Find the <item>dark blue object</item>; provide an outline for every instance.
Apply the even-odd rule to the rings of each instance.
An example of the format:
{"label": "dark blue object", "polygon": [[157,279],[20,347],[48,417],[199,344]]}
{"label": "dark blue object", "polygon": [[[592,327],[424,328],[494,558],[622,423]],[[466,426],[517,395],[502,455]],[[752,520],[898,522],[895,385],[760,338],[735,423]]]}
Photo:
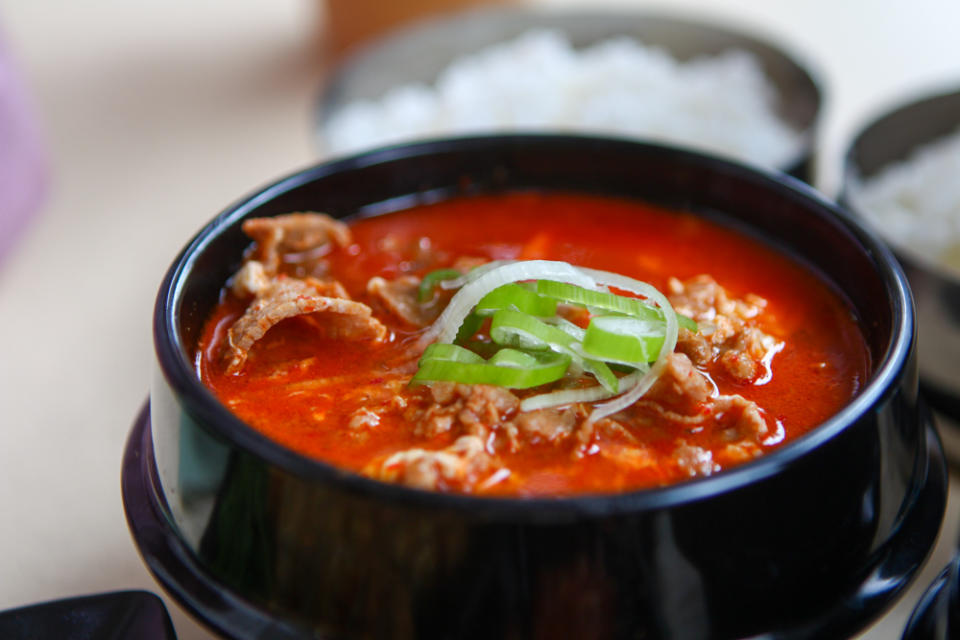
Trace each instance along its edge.
{"label": "dark blue object", "polygon": [[150,592],[133,590],[107,593],[58,600],[0,612],[0,638],[8,640],[176,640],[174,629],[167,611],[161,599]]}
{"label": "dark blue object", "polygon": [[[699,154],[632,142],[573,136],[505,136],[441,141],[388,148],[308,169],[268,187],[222,213],[195,238],[171,268],[158,297],[153,331],[160,370],[152,390],[149,415],[140,416],[128,443],[122,480],[130,529],[148,566],[170,592],[217,631],[231,638],[637,638],[848,637],[874,620],[902,593],[932,549],[947,501],[944,454],[918,392],[912,300],[903,274],[888,249],[841,210],[798,181]],[[745,230],[816,269],[846,297],[860,319],[873,364],[871,376],[847,406],[816,429],[757,460],[706,478],[655,490],[549,499],[496,499],[426,492],[378,482],[297,454],[251,429],[221,405],[196,377],[192,354],[222,285],[237,268],[248,240],[239,228],[246,217],[319,209],[336,216],[368,214],[469,194],[531,189],[604,194],[682,209]]]}
{"label": "dark blue object", "polygon": [[949,640],[960,637],[960,556],[956,556],[928,587],[913,611],[904,632],[902,640]]}

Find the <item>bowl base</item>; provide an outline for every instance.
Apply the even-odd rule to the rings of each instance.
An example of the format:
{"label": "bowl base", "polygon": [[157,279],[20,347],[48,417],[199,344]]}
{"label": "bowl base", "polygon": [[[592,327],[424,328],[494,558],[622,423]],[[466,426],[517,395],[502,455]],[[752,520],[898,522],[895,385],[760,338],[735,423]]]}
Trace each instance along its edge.
{"label": "bowl base", "polygon": [[[239,640],[268,637],[279,640],[299,640],[324,638],[313,630],[292,624],[221,586],[187,547],[169,520],[154,460],[148,403],[137,416],[126,445],[122,470],[122,493],[128,525],[135,543],[147,567],[165,590],[199,621],[224,638]],[[947,476],[944,452],[928,411],[924,408],[927,456],[925,478],[899,529],[887,545],[873,570],[856,589],[819,617],[796,628],[777,629],[762,635],[766,640],[819,637],[833,637],[842,630],[842,636],[854,632],[868,625],[890,607],[918,573],[935,543],[946,506]]]}

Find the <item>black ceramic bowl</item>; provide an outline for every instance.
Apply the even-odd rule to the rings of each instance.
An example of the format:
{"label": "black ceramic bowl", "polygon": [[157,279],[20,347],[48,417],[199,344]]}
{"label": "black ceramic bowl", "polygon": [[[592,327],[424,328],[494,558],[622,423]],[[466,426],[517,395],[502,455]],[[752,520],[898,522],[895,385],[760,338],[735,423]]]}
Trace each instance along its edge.
{"label": "black ceramic bowl", "polygon": [[912,612],[902,636],[902,640],[949,640],[960,635],[960,556],[954,556],[949,563],[926,589]]}
{"label": "black ceramic bowl", "polygon": [[550,29],[562,33],[574,48],[580,50],[614,38],[629,37],[648,47],[656,47],[680,62],[715,56],[730,50],[745,51],[757,60],[775,96],[774,105],[777,116],[801,136],[795,153],[776,167],[809,182],[813,179],[816,141],[822,104],[821,85],[808,60],[780,43],[774,44],[741,28],[720,26],[714,21],[636,11],[592,9],[568,10],[530,6],[489,6],[423,20],[397,30],[361,49],[335,68],[325,83],[318,107],[318,135],[321,151],[330,153],[329,122],[344,106],[360,100],[380,100],[390,89],[409,84],[434,85],[442,71],[454,61],[500,43],[509,42],[534,29]]}
{"label": "black ceramic bowl", "polygon": [[[919,363],[923,388],[932,405],[956,421],[960,419],[960,296],[960,274],[938,264],[931,254],[910,245],[894,231],[885,229],[875,215],[865,208],[857,195],[857,185],[862,181],[872,178],[889,166],[906,160],[920,147],[947,136],[960,128],[960,89],[917,98],[887,111],[863,127],[853,139],[845,157],[843,182],[840,200],[852,213],[875,225],[882,238],[891,245],[906,273],[916,300],[919,338]],[[960,458],[960,435],[950,439],[959,441],[950,455]]]}
{"label": "black ceramic bowl", "polygon": [[[907,584],[932,547],[946,503],[943,452],[918,397],[912,305],[906,282],[890,253],[870,234],[798,181],[675,149],[597,138],[521,136],[450,140],[385,149],[307,169],[261,190],[221,213],[195,237],[172,266],[158,294],[154,328],[158,369],[148,408],[137,421],[128,444],[123,470],[124,500],[132,533],[147,564],[165,588],[211,627],[233,638],[630,638],[839,637],[861,628],[880,615]],[[544,499],[498,499],[429,493],[377,482],[300,456],[265,438],[233,416],[197,381],[192,358],[201,327],[248,242],[239,229],[242,219],[308,209],[323,210],[337,216],[396,208],[460,195],[513,189],[561,190],[616,195],[694,211],[753,233],[818,270],[846,295],[862,321],[875,369],[857,397],[817,429],[765,457],[717,475],[665,488],[613,495]]]}

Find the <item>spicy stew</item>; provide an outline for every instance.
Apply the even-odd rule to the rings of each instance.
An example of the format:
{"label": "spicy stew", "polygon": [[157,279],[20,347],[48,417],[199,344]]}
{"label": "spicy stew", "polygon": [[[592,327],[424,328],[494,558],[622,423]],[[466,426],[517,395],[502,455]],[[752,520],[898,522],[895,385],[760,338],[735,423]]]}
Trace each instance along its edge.
{"label": "spicy stew", "polygon": [[[243,269],[225,286],[222,300],[205,326],[197,359],[198,375],[230,410],[266,436],[299,453],[385,481],[423,489],[491,495],[566,495],[652,488],[711,474],[758,457],[813,429],[845,405],[864,383],[872,366],[857,320],[847,302],[816,273],[755,239],[699,216],[627,200],[565,193],[514,193],[461,198],[341,223],[322,216],[298,215],[250,221],[244,227],[252,240]],[[564,389],[581,389],[597,382],[574,365],[558,380],[537,388],[515,388],[453,380],[415,381],[425,341],[457,290],[431,284],[490,265],[545,260],[611,272],[649,283],[665,294],[682,321],[675,347],[656,364],[656,380],[635,404],[595,420],[590,413],[599,402],[573,402],[524,411],[527,399]],[[553,325],[588,327],[597,309],[561,301]],[[482,320],[461,344],[485,358],[491,355],[490,319]],[[614,361],[608,368],[623,382],[631,370]]]}

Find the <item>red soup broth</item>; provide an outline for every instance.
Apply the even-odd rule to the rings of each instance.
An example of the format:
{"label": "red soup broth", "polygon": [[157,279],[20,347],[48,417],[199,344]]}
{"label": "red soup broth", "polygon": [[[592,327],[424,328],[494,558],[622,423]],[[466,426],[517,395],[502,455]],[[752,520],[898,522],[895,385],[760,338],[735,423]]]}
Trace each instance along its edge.
{"label": "red soup broth", "polygon": [[[763,449],[772,450],[810,431],[844,406],[859,390],[870,373],[869,352],[852,309],[831,284],[808,268],[747,235],[692,214],[628,200],[586,195],[526,192],[459,198],[352,221],[353,245],[328,253],[330,272],[356,301],[366,300],[366,282],[375,275],[390,279],[406,274],[421,275],[464,255],[490,259],[548,259],[615,272],[648,282],[664,292],[671,276],[682,280],[708,273],[736,299],[752,293],[767,301],[760,326],[785,344],[772,360],[772,377],[761,384],[741,384],[719,371],[709,371],[719,393],[738,394],[757,403],[783,436]],[[372,460],[412,447],[438,449],[453,443],[457,433],[423,438],[406,421],[382,419],[375,429],[360,438],[346,425],[355,406],[344,400],[356,392],[357,372],[367,372],[367,385],[391,378],[391,367],[418,332],[385,313],[375,314],[392,331],[392,338],[379,347],[318,337],[308,324],[290,318],[273,327],[255,346],[241,374],[226,374],[216,355],[227,327],[243,312],[243,304],[226,294],[205,327],[198,358],[199,376],[236,415],[269,438],[305,456],[359,472]],[[541,445],[500,454],[513,480],[472,491],[496,495],[565,495],[627,491],[668,485],[691,477],[668,462],[678,440],[714,452],[724,446],[720,434],[671,425],[633,432],[643,446],[663,459],[662,464],[627,471],[600,455],[572,455],[572,446]],[[325,380],[319,388],[309,382]]]}

